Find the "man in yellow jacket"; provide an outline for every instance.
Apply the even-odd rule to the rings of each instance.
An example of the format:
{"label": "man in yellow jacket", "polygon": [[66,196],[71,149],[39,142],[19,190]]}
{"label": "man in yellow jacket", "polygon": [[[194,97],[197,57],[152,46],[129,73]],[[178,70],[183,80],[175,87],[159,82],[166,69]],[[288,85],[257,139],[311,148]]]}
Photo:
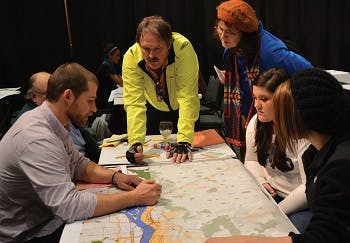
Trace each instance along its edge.
{"label": "man in yellow jacket", "polygon": [[124,101],[124,106],[127,113],[127,126],[129,143],[131,146],[126,153],[128,160],[132,163],[141,163],[143,159],[142,145],[146,134],[159,134],[159,121],[172,121],[174,125],[174,132],[177,132],[177,143],[167,154],[168,157],[173,157],[173,162],[181,163],[187,159],[192,160],[190,149],[194,134],[194,126],[199,114],[198,83],[198,78],[199,68],[197,56],[191,44],[187,38],[178,33],[172,32],[171,26],[161,16],[151,16],[143,19],[138,26],[136,36],[136,43],[128,49],[124,56],[122,72],[124,85],[123,95]]}

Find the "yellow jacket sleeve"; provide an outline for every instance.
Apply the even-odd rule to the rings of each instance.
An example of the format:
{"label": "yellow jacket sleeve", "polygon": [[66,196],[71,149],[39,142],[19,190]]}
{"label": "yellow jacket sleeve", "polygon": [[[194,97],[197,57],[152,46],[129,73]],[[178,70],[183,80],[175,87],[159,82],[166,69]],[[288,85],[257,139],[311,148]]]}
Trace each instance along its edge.
{"label": "yellow jacket sleeve", "polygon": [[177,142],[187,142],[192,144],[194,135],[194,127],[195,123],[198,118],[199,112],[198,83],[199,68],[197,56],[191,44],[187,39],[183,40],[182,36],[174,35],[175,62],[176,66],[175,72],[176,90],[176,95],[179,108],[179,116],[178,127]]}
{"label": "yellow jacket sleeve", "polygon": [[141,51],[137,44],[134,44],[125,54],[123,60],[122,70],[123,82],[123,92],[124,108],[127,114],[127,124],[128,140],[131,145],[137,142],[143,143],[145,137],[146,131],[146,99],[144,94],[145,88],[144,76],[143,72],[138,65],[138,62],[142,60],[142,56]]}

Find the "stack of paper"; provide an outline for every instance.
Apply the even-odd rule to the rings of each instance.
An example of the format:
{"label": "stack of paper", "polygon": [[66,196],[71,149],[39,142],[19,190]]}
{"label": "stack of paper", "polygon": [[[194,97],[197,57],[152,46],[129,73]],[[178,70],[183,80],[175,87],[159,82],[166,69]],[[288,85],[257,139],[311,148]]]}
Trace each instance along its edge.
{"label": "stack of paper", "polygon": [[109,138],[104,139],[102,145],[100,147],[114,146],[115,147],[120,144],[120,142],[127,139],[127,134],[123,134],[119,135],[114,134]]}

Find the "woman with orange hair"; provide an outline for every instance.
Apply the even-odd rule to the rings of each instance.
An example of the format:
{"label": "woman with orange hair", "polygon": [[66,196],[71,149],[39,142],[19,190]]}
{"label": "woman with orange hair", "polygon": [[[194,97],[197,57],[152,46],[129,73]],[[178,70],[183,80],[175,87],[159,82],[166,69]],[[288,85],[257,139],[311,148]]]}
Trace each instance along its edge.
{"label": "woman with orange hair", "polygon": [[312,66],[308,61],[299,55],[289,50],[282,41],[264,29],[262,23],[258,21],[254,11],[249,4],[241,0],[229,0],[221,3],[217,8],[217,16],[216,31],[222,45],[225,49],[223,54],[225,74],[224,80],[221,80],[224,85],[224,106],[225,134],[226,140],[231,146],[239,158],[243,163],[245,154],[245,130],[251,118],[256,112],[253,103],[251,83],[253,79],[263,72],[270,68],[280,68],[286,70],[289,76],[298,71]]}

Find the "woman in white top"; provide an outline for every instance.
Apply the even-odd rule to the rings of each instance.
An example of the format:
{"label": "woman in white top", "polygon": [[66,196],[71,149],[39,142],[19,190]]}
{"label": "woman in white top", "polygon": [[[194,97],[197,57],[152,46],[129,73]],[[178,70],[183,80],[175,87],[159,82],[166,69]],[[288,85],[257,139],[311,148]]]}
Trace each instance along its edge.
{"label": "woman in white top", "polygon": [[246,167],[276,201],[283,212],[289,216],[291,220],[301,232],[304,230],[304,226],[294,222],[293,214],[307,208],[307,201],[305,191],[305,175],[301,156],[310,144],[305,140],[298,140],[298,144],[295,147],[297,151],[291,151],[290,149],[282,147],[275,138],[274,131],[274,117],[273,96],[274,92],[279,85],[288,79],[286,72],[281,69],[273,69],[268,70],[253,81],[252,85],[253,89],[254,103],[257,113],[250,121],[246,133],[246,144],[247,148],[246,152],[245,163]]}

